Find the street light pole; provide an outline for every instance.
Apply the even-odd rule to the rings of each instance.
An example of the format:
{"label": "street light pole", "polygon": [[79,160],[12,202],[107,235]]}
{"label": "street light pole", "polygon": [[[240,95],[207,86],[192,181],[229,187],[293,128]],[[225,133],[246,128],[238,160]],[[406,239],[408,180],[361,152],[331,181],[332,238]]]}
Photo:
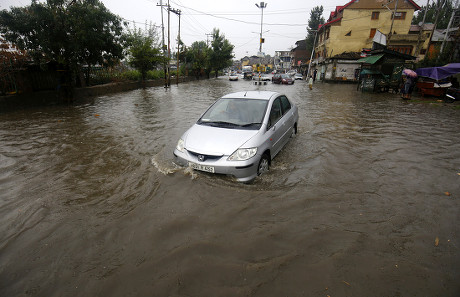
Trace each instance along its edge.
{"label": "street light pole", "polygon": [[263,2],[260,2],[260,4],[255,4],[257,7],[261,9],[261,23],[260,36],[260,40],[259,53],[262,54],[262,50],[263,36],[262,38],[263,30],[262,32],[263,24],[263,9],[267,7],[267,3]]}

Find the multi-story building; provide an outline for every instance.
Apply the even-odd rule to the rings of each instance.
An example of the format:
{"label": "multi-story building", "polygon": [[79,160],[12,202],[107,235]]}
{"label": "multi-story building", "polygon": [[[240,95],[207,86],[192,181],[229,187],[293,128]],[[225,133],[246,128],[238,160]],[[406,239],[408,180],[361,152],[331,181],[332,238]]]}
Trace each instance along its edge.
{"label": "multi-story building", "polygon": [[342,6],[338,6],[331,13],[326,23],[319,26],[316,38],[315,54],[312,64],[312,72],[316,70],[317,78],[323,78],[327,80],[355,80],[361,66],[357,59],[349,59],[357,54],[365,53],[377,48],[386,48],[406,55],[425,54],[427,44],[426,41],[430,36],[427,26],[414,28],[411,24],[414,12],[420,8],[413,0],[401,0],[397,1],[387,0],[352,0]]}
{"label": "multi-story building", "polygon": [[285,72],[291,69],[292,64],[292,60],[291,51],[275,51],[274,62],[274,66],[276,71],[280,72]]}
{"label": "multi-story building", "polygon": [[[393,40],[399,40],[396,36],[400,34],[408,34],[411,26],[411,21],[415,10],[421,9],[414,1],[410,0],[397,1],[379,0],[353,0],[342,6],[337,6],[335,10],[331,12],[328,21],[318,28],[317,44],[315,50],[316,54],[315,57],[320,61],[325,58],[346,52],[359,52],[363,49],[371,49],[373,44],[374,37],[378,31],[386,35],[386,40],[387,44],[391,45]],[[394,47],[406,47],[398,42]]]}
{"label": "multi-story building", "polygon": [[265,55],[264,57],[253,56],[249,57],[245,56],[245,57],[241,59],[241,65],[240,70],[244,66],[252,66],[254,72],[268,72],[273,70],[274,66],[273,58],[269,55]]}
{"label": "multi-story building", "polygon": [[304,39],[296,42],[296,46],[291,50],[292,62],[292,67],[296,69],[297,69],[298,72],[302,72],[304,71],[300,71],[301,67],[305,65],[310,58],[309,53],[306,48],[306,40]]}

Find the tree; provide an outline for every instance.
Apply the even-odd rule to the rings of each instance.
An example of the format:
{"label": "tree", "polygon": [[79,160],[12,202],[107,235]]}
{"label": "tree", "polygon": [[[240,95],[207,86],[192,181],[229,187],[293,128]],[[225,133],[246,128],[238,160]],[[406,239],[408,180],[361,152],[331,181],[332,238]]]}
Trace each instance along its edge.
{"label": "tree", "polygon": [[192,70],[196,78],[199,79],[204,72],[209,76],[210,70],[210,49],[207,45],[205,41],[197,41],[193,43],[187,52],[187,60],[189,61]]}
{"label": "tree", "polygon": [[426,14],[425,23],[435,23],[436,19],[436,15],[438,14],[438,18],[436,26],[437,29],[446,29],[454,9],[452,0],[437,0],[437,2],[431,0],[428,6],[422,6],[419,12],[414,16],[412,20],[412,24],[418,24],[422,22],[426,9]]}
{"label": "tree", "polygon": [[324,24],[325,22],[324,18],[322,17],[323,13],[323,6],[316,6],[311,10],[310,14],[310,18],[308,22],[308,34],[306,38],[306,47],[307,51],[311,53],[314,49],[315,35],[317,33],[318,27],[320,24]]}
{"label": "tree", "polygon": [[141,73],[141,77],[143,82],[146,80],[147,72],[154,69],[158,64],[164,63],[164,57],[162,53],[161,48],[158,42],[156,31],[151,27],[148,31],[144,32],[140,29],[131,31],[130,30],[127,36],[128,48],[128,56],[129,64],[136,69]]}
{"label": "tree", "polygon": [[215,73],[216,79],[218,75],[218,71],[223,69],[231,65],[232,65],[232,58],[234,57],[232,53],[234,46],[230,44],[230,42],[226,39],[224,35],[221,35],[218,29],[214,28],[212,35],[213,38],[211,44],[210,63]]}
{"label": "tree", "polygon": [[18,92],[20,88],[19,88],[17,80],[15,79],[16,75],[27,63],[30,59],[25,51],[17,49],[13,44],[7,42],[0,37],[0,95],[9,94]]}
{"label": "tree", "polygon": [[59,63],[65,72],[64,78],[70,92],[66,95],[71,98],[77,72],[82,64],[92,65],[99,64],[103,65],[112,64],[120,60],[123,56],[122,23],[121,18],[113,14],[98,0],[48,0],[43,3],[33,0],[31,5],[23,7],[12,7],[10,11],[4,10],[0,12],[0,32],[4,34],[5,39],[15,44],[22,50],[26,50],[37,63],[44,64],[51,61]]}

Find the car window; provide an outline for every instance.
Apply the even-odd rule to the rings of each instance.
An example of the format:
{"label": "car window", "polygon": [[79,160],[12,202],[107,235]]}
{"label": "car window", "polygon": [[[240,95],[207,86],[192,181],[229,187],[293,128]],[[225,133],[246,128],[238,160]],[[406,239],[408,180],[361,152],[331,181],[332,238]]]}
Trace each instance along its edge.
{"label": "car window", "polygon": [[287,113],[291,108],[291,105],[289,101],[286,96],[282,96],[280,97],[282,109],[283,111],[283,115]]}
{"label": "car window", "polygon": [[269,128],[271,127],[281,118],[282,114],[281,102],[280,98],[276,98],[275,101],[274,101],[270,111],[269,122]]}

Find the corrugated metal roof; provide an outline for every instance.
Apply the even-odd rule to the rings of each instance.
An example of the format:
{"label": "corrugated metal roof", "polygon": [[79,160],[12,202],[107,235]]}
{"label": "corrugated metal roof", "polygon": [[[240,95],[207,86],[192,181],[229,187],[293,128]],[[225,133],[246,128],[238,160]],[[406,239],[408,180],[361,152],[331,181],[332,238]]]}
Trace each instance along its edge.
{"label": "corrugated metal roof", "polygon": [[374,55],[363,58],[358,60],[357,62],[361,63],[372,64],[376,63],[376,62],[385,55],[381,54],[379,55]]}

